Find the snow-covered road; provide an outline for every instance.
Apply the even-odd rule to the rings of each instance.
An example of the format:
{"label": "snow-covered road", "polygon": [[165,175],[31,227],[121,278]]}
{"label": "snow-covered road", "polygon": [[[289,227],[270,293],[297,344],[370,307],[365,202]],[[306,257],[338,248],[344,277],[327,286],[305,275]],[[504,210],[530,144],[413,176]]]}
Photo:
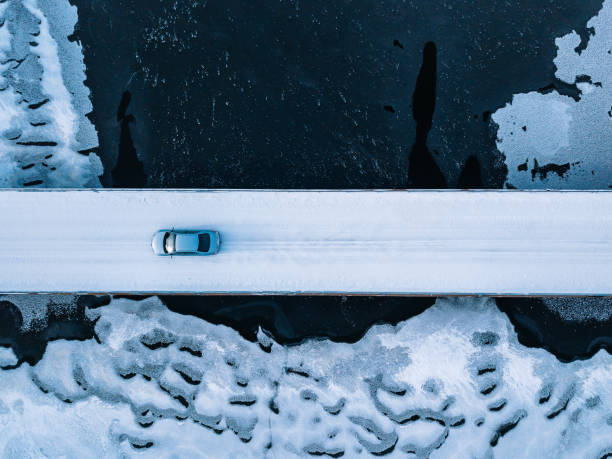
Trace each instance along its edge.
{"label": "snow-covered road", "polygon": [[[174,191],[78,190],[62,191],[0,190],[0,292],[140,292],[253,293],[496,294],[612,294],[612,192],[535,192],[293,191]],[[151,252],[150,239],[156,229],[169,228],[186,229],[215,229],[221,231],[223,243],[219,254],[212,257],[157,257]]]}

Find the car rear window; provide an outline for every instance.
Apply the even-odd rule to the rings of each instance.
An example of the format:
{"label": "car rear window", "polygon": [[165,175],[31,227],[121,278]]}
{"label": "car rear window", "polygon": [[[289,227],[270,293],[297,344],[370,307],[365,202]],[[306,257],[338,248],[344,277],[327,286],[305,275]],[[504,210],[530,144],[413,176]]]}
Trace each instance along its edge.
{"label": "car rear window", "polygon": [[199,234],[198,237],[198,251],[201,252],[208,252],[210,248],[210,235],[208,234]]}

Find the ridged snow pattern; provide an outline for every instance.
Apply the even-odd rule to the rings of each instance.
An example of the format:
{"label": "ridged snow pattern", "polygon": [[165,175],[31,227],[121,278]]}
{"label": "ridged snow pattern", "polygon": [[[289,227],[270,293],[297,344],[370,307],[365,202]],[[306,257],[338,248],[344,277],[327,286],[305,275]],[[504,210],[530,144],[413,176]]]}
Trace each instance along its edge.
{"label": "ridged snow pattern", "polygon": [[142,455],[148,457],[293,457],[305,456],[368,457],[374,455],[469,458],[474,457],[600,458],[612,452],[612,356],[602,350],[589,360],[563,364],[544,350],[520,346],[511,325],[490,299],[440,300],[424,313],[395,326],[374,326],[361,340],[351,345],[313,339],[289,348],[277,344],[261,330],[257,343],[244,340],[233,329],[169,312],[155,297],[143,301],[115,300],[109,305],[88,312],[96,320],[96,340],[50,342],[42,360],[32,368],[23,363],[18,369],[0,372],[0,434],[3,456],[35,456],[39,450],[51,455],[114,457]]}
{"label": "ridged snow pattern", "polygon": [[66,0],[6,0],[0,2],[0,187],[38,186],[43,187],[87,187],[100,185],[98,177],[104,171],[97,155],[89,151],[98,146],[95,128],[85,115],[92,110],[88,91],[84,84],[85,75],[80,44],[68,40],[74,29],[77,17],[76,8]]}

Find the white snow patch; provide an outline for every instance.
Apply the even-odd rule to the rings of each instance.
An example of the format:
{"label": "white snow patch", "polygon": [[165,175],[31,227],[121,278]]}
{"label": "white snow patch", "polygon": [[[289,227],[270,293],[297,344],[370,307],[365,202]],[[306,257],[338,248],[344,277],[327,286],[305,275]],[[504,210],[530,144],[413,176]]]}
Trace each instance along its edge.
{"label": "white snow patch", "polygon": [[0,368],[8,366],[12,366],[17,364],[18,360],[11,348],[0,347]]}
{"label": "white snow patch", "polygon": [[[500,111],[493,114],[493,120],[500,124],[498,131],[499,145],[502,145],[504,149],[517,150],[521,148],[525,151],[533,152],[539,158],[553,158],[562,149],[570,146],[571,106],[573,101],[570,97],[533,92],[526,94],[517,94],[513,96],[512,102],[506,105],[502,122]],[[521,163],[525,158],[516,157]],[[527,130],[523,131],[521,126],[525,126]],[[516,165],[508,163],[508,167]],[[553,131],[551,125],[556,127]]]}

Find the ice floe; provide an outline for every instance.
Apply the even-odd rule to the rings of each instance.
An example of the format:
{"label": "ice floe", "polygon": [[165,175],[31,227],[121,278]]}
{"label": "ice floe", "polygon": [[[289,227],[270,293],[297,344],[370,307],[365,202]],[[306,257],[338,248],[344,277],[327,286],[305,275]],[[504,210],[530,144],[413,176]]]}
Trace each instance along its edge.
{"label": "ice floe", "polygon": [[570,91],[535,91],[524,94],[514,94],[512,101],[492,115],[492,120],[498,125],[497,148],[504,154],[508,171],[507,184],[517,188],[607,189],[612,186],[612,102],[612,0],[605,0],[599,14],[587,23],[587,30],[591,31],[586,48],[575,30],[555,40],[558,50],[554,63],[556,67],[556,77],[562,84],[556,86],[570,85]]}

